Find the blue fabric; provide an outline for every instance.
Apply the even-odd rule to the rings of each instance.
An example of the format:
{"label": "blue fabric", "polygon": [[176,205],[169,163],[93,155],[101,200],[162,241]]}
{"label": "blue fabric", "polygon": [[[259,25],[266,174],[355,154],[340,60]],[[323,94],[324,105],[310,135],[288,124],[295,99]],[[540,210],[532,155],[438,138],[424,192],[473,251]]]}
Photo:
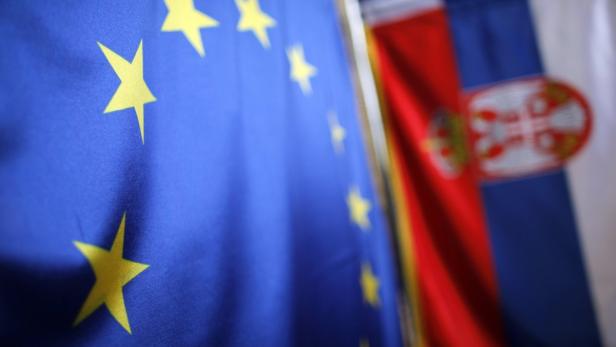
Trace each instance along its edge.
{"label": "blue fabric", "polygon": [[535,38],[532,21],[527,3],[521,0],[448,0],[447,5],[459,70],[464,87],[470,88],[525,76],[541,74],[543,70]]}
{"label": "blue fabric", "polygon": [[[496,267],[504,319],[509,343],[514,346],[592,346],[601,344],[582,258],[573,210],[564,172],[559,170],[548,174],[495,183],[483,184],[481,188]],[[523,0],[504,0],[494,1],[448,0],[448,10],[463,87],[467,90],[516,78],[543,74],[527,2]]]}
{"label": "blue fabric", "polygon": [[[252,33],[236,31],[239,14],[233,1],[194,1],[197,8],[220,22],[219,27],[200,30],[206,54],[202,59],[181,32],[160,32],[167,10],[163,1],[36,1],[16,0],[0,2],[0,215],[0,340],[3,345],[74,345],[327,346],[357,346],[362,338],[374,346],[399,346],[401,342],[396,304],[396,282],[384,216],[378,207],[362,141],[342,39],[333,1],[261,1],[261,8],[278,22],[276,27],[267,30],[272,48],[264,49]],[[122,288],[133,335],[129,335],[102,306],[77,326],[71,326],[96,279],[90,265],[72,242],[77,241],[110,249],[124,211],[126,215],[124,258],[151,266]],[[158,101],[145,105],[145,143],[141,141],[134,109],[102,114],[120,82],[96,42],[100,42],[130,61],[143,39],[144,79]],[[303,45],[307,60],[319,70],[312,80],[313,95],[305,95],[290,78],[286,49],[297,42]],[[374,205],[369,215],[372,228],[367,233],[351,223],[345,199],[352,184]],[[365,304],[360,285],[360,265],[368,261],[380,282],[378,309]],[[344,154],[337,156],[331,144],[327,114],[334,110],[347,132]]]}
{"label": "blue fabric", "polygon": [[598,329],[582,259],[577,231],[564,172],[559,172],[527,180],[484,186],[482,191],[498,276],[503,314],[510,344],[516,346],[600,346]]}

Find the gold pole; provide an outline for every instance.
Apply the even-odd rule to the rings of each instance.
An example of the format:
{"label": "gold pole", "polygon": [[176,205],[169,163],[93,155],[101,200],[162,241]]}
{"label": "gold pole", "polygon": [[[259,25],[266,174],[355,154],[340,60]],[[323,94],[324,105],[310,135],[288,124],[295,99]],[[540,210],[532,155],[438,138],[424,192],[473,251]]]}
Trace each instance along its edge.
{"label": "gold pole", "polygon": [[[359,115],[368,149],[371,167],[377,190],[380,204],[386,212],[388,219],[389,233],[393,251],[396,256],[398,281],[401,286],[405,285],[400,269],[402,269],[400,262],[399,246],[398,214],[402,211],[397,211],[392,188],[392,176],[387,138],[385,133],[384,120],[380,104],[379,96],[372,68],[365,28],[358,0],[336,0],[338,11],[345,35],[347,48],[351,62],[353,82],[358,102]],[[415,336],[412,313],[412,308],[404,288],[398,288],[398,302],[404,346],[410,346],[414,345]]]}

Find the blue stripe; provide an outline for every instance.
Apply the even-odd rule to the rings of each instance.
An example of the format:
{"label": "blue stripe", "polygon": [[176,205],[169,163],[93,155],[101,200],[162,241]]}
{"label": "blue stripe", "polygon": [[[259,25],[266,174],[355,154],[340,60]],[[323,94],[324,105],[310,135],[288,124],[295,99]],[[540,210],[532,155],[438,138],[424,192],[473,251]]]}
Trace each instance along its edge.
{"label": "blue stripe", "polygon": [[[574,215],[564,172],[558,171],[550,174],[501,183],[484,184],[481,188],[497,272],[505,327],[510,345],[517,346],[586,346],[601,345],[580,248]],[[521,0],[484,1],[448,0],[448,10],[462,82],[466,90],[519,77],[543,74],[527,1]]]}
{"label": "blue stripe", "polygon": [[482,186],[482,191],[497,271],[506,328],[511,344],[515,346],[543,345],[560,346],[586,346],[599,345],[598,332],[582,260],[572,208],[564,172],[560,171],[549,175],[502,184]]}

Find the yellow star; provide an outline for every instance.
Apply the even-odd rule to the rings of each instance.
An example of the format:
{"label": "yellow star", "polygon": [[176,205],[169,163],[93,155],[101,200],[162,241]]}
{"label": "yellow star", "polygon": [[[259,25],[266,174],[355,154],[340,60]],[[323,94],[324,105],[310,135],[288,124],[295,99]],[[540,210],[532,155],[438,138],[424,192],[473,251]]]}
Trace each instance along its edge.
{"label": "yellow star", "polygon": [[78,315],[74,322],[74,326],[76,326],[94,312],[101,305],[105,304],[108,310],[120,325],[130,334],[131,330],[126,310],[122,288],[129,282],[147,268],[150,266],[148,265],[127,260],[122,257],[124,245],[125,221],[126,214],[124,214],[111,248],[109,251],[96,246],[76,241],[74,243],[81,253],[86,257],[92,268],[96,277],[96,281],[83,305],[82,306]]}
{"label": "yellow star", "polygon": [[367,262],[362,265],[362,270],[360,282],[362,288],[364,300],[370,305],[374,307],[378,307],[379,303],[379,292],[378,294],[380,284],[378,279],[374,275],[372,271],[371,267]]}
{"label": "yellow star", "polygon": [[242,31],[246,31],[251,30],[264,48],[269,48],[270,46],[269,38],[267,34],[267,28],[276,26],[276,21],[261,10],[259,4],[258,0],[235,0],[236,4],[241,14],[241,17],[237,26],[237,30]]}
{"label": "yellow star", "polygon": [[338,120],[337,116],[335,112],[329,112],[328,116],[330,128],[330,134],[333,145],[336,152],[340,153],[344,152],[344,141],[346,137],[346,132],[345,128],[341,126]]}
{"label": "yellow star", "polygon": [[205,57],[205,52],[201,36],[200,29],[218,26],[219,22],[198,10],[194,6],[193,0],[164,0],[168,9],[168,13],[164,22],[161,31],[166,32],[181,31],[192,45],[201,57]]}
{"label": "yellow star", "polygon": [[351,221],[358,225],[364,230],[369,229],[371,225],[368,216],[371,206],[370,202],[362,197],[357,187],[352,187],[349,192],[346,200],[350,215]]}
{"label": "yellow star", "polygon": [[362,339],[360,341],[360,347],[370,347],[370,344],[368,340]]}
{"label": "yellow star", "polygon": [[156,101],[156,99],[148,87],[143,78],[143,64],[142,41],[140,41],[137,51],[134,56],[132,62],[129,62],[116,53],[99,42],[97,42],[109,63],[121,81],[121,83],[112,97],[103,113],[109,113],[130,108],[134,108],[138,120],[142,141],[144,144],[144,104],[150,103]]}
{"label": "yellow star", "polygon": [[291,67],[291,71],[290,75],[292,80],[299,83],[301,89],[304,94],[310,94],[312,91],[310,80],[310,78],[317,74],[317,69],[305,61],[304,50],[302,45],[294,45],[287,49],[287,54]]}

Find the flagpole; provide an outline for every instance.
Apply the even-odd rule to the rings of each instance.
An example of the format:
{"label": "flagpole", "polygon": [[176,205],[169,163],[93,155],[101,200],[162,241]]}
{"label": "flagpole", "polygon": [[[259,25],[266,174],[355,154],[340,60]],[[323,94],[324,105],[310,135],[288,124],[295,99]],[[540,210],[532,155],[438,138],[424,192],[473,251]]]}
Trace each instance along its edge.
{"label": "flagpole", "polygon": [[[380,205],[384,208],[387,214],[392,247],[398,264],[398,282],[402,287],[405,283],[402,279],[398,244],[400,241],[398,237],[399,233],[397,220],[399,211],[397,211],[392,188],[392,176],[389,152],[379,97],[375,79],[372,68],[365,28],[358,0],[336,0],[338,10],[343,27],[352,67],[352,75],[359,108],[359,113],[369,154],[371,167],[378,193]],[[415,334],[412,322],[411,305],[405,290],[398,290],[398,297],[404,345],[412,347]]]}

